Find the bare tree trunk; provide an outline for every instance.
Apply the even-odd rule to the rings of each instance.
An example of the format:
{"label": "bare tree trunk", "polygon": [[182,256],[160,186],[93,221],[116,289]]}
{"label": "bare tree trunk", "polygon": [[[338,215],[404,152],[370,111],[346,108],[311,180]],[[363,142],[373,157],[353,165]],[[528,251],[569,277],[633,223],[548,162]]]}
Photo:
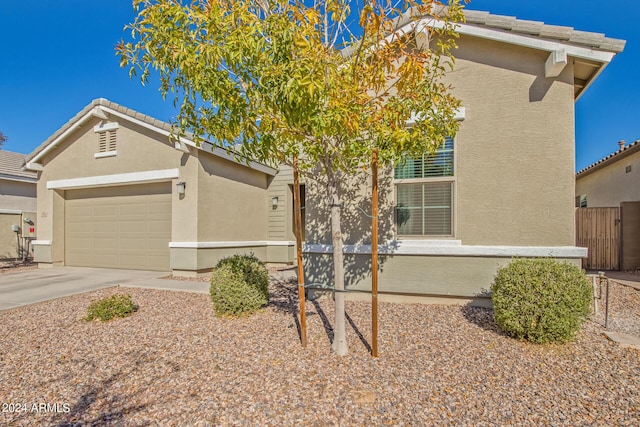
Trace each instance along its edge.
{"label": "bare tree trunk", "polygon": [[332,349],[335,354],[342,356],[347,354],[348,350],[346,339],[345,324],[344,262],[343,247],[343,239],[341,231],[341,214],[340,199],[338,191],[338,180],[336,179],[335,172],[327,168],[328,186],[328,190],[331,202],[331,226],[333,250],[334,278],[335,294],[335,309],[334,336],[332,345]]}

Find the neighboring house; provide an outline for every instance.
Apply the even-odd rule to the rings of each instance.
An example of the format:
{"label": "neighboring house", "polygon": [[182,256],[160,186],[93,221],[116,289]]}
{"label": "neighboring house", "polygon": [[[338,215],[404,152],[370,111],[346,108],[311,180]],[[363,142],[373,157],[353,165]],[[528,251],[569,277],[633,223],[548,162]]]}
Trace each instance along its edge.
{"label": "neighboring house", "polygon": [[[574,246],[574,103],[623,46],[625,42],[586,32],[467,10],[467,22],[460,25],[455,71],[447,76],[462,104],[460,132],[432,158],[415,159],[381,173],[380,256],[380,288],[385,299],[414,299],[418,296],[450,296],[468,299],[485,296],[497,270],[513,257],[551,256],[578,264],[587,251]],[[27,168],[39,171],[38,194],[39,239],[36,243],[36,258],[39,263],[131,268],[152,268],[190,275],[210,269],[221,256],[251,251],[267,262],[294,263],[292,223],[292,176],[290,168],[273,169],[253,162],[248,166],[206,143],[198,149],[188,136],[175,145],[168,138],[171,126],[100,98],[87,106],[29,156]],[[368,290],[370,280],[369,178],[364,174],[348,181],[343,212],[347,287]],[[306,242],[304,248],[306,283],[331,285],[332,275],[328,204],[322,184],[307,179],[305,189]],[[422,26],[407,22],[407,34]]]}
{"label": "neighboring house", "polygon": [[[576,175],[575,199],[577,208],[586,208],[584,217],[585,225],[578,230],[578,242],[582,241],[590,246],[594,246],[592,252],[598,251],[597,241],[605,241],[605,251],[598,252],[614,258],[613,264],[624,270],[640,268],[640,140],[627,145],[621,140],[617,151],[580,171]],[[613,208],[611,209],[600,209],[601,215],[586,216],[593,208]],[[598,258],[588,260],[594,264],[591,268],[604,268]],[[590,231],[595,229],[598,235],[589,235]],[[610,218],[604,214],[611,211]],[[609,249],[606,245],[611,241]]]}
{"label": "neighboring house", "polygon": [[30,251],[30,240],[35,238],[36,202],[36,185],[37,177],[35,172],[21,170],[27,155],[6,151],[0,149],[0,259],[23,259]]}

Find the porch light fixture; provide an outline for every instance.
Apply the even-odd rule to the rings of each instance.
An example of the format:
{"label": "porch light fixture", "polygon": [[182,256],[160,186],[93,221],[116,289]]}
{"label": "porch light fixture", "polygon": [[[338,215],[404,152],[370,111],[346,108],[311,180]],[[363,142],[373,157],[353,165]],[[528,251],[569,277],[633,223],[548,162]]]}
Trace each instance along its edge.
{"label": "porch light fixture", "polygon": [[279,199],[278,196],[274,196],[273,198],[272,196],[272,205],[273,209],[276,209],[278,206]]}
{"label": "porch light fixture", "polygon": [[183,196],[184,196],[186,187],[186,183],[184,182],[180,182],[176,184],[177,192],[178,195]]}

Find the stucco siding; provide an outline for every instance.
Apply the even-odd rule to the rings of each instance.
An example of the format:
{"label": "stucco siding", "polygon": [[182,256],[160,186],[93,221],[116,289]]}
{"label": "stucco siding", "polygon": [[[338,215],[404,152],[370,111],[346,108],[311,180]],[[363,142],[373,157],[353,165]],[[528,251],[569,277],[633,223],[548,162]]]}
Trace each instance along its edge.
{"label": "stucco siding", "polygon": [[267,178],[265,174],[205,153],[199,153],[200,166],[198,174],[198,241],[202,242],[225,241],[254,241],[267,239]]}
{"label": "stucco siding", "polygon": [[[490,296],[490,288],[498,269],[508,264],[512,258],[489,257],[407,256],[379,256],[379,291],[403,294],[420,294],[470,298]],[[347,289],[371,291],[371,255],[345,255],[345,284]],[[312,286],[333,286],[333,275],[331,254],[311,254],[305,256],[305,283]],[[579,266],[581,261],[575,260],[559,260]]]}
{"label": "stucco siding", "polygon": [[[619,207],[621,202],[640,201],[640,151],[639,151],[608,165],[576,179],[575,196],[587,195],[587,207]],[[631,171],[627,173],[626,168],[631,165]]]}
{"label": "stucco siding", "polygon": [[[572,69],[571,63],[557,79],[544,78],[544,63],[548,54],[529,49],[462,36],[456,55],[456,68],[447,78],[465,110],[465,116],[454,142],[455,158],[453,230],[453,239],[460,240],[463,245],[501,245],[564,246],[574,244],[574,115]],[[344,179],[342,189],[342,230],[347,244],[370,243],[370,179],[368,172]],[[310,183],[307,200],[308,222],[308,242],[330,243],[329,209],[324,183],[315,181]],[[391,167],[380,170],[380,240],[384,241],[398,237],[394,225],[395,189]]]}
{"label": "stucco siding", "polygon": [[454,86],[453,94],[462,100],[466,116],[455,139],[456,171],[455,203],[456,237],[466,245],[569,245],[574,244],[573,215],[574,161],[574,110],[572,68],[570,63],[557,79],[544,78],[544,63],[548,54],[534,50],[462,36],[456,53],[456,68],[447,78]]}
{"label": "stucco siding", "polygon": [[[399,237],[405,240],[428,239],[435,245],[457,244],[465,248],[477,246],[504,247],[508,254],[510,247],[571,247],[574,243],[574,110],[573,66],[569,64],[558,78],[544,78],[544,64],[549,53],[463,36],[455,53],[457,66],[447,77],[466,112],[454,141],[454,157],[452,235],[438,238],[421,236]],[[511,256],[437,256],[416,254],[412,255],[380,256],[380,290],[405,294],[441,295],[468,298],[486,297],[497,270],[511,261]],[[343,179],[342,189],[342,229],[345,244],[369,244],[371,240],[371,193],[370,172]],[[309,185],[307,201],[308,227],[307,243],[331,244],[329,208],[324,182],[313,180]],[[395,187],[392,168],[388,166],[380,170],[379,238],[381,243],[399,238],[395,225]],[[305,253],[305,283],[333,285],[332,258],[330,254]],[[370,289],[370,256],[347,254],[345,258],[346,285],[354,289]],[[579,259],[571,259],[572,263],[579,264]]]}
{"label": "stucco siding", "polygon": [[36,198],[36,183],[24,182],[0,179],[0,209],[30,211],[35,211],[37,203]]}
{"label": "stucco siding", "polygon": [[[37,235],[38,226],[35,211],[23,211],[20,213],[12,213],[0,210],[0,259],[15,259],[22,258],[28,253],[29,257],[33,256],[33,248],[30,243]],[[14,231],[14,226],[18,226],[18,232]],[[33,227],[34,232],[30,232]]]}

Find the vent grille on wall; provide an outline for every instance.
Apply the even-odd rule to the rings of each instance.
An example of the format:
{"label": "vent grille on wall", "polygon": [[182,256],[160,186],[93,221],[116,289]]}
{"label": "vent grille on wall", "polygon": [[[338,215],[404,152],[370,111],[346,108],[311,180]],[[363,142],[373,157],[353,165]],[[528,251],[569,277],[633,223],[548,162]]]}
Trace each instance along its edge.
{"label": "vent grille on wall", "polygon": [[111,129],[113,130],[109,130],[102,132],[98,132],[99,138],[99,152],[103,153],[116,150],[116,129]]}

